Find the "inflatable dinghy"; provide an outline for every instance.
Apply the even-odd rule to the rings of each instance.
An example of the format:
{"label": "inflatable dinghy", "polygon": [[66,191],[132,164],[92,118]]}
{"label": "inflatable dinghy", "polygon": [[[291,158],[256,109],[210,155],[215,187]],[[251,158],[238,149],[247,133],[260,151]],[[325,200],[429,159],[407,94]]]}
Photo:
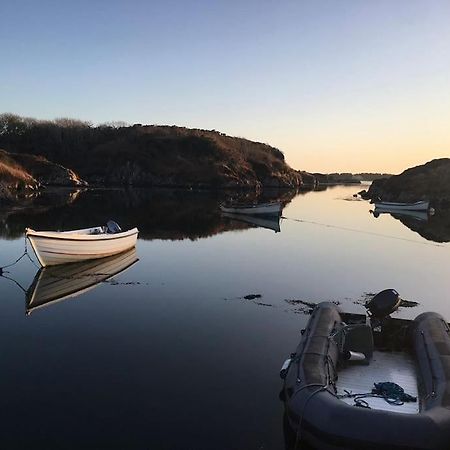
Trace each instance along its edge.
{"label": "inflatable dinghy", "polygon": [[399,319],[381,319],[363,316],[357,323],[350,323],[348,318],[333,303],[320,303],[314,310],[296,350],[285,363],[280,374],[284,380],[282,395],[285,405],[285,416],[297,449],[300,441],[321,449],[415,449],[419,450],[450,449],[450,327],[439,314],[431,312],[421,314],[413,321],[403,321]]}

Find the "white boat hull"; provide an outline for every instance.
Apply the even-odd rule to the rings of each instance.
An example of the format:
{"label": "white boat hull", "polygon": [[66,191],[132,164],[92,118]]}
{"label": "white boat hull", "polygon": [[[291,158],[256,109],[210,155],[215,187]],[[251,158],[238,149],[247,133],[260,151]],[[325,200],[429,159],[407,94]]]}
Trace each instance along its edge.
{"label": "white boat hull", "polygon": [[427,211],[429,208],[429,201],[418,201],[420,202],[410,203],[386,202],[376,202],[375,207],[380,210],[387,211],[400,211],[404,210],[415,211]]}
{"label": "white boat hull", "polygon": [[30,242],[38,260],[43,267],[106,257],[123,252],[135,246],[137,241],[138,233],[137,228],[124,232],[112,234],[101,233],[97,234],[87,234],[93,230],[101,230],[101,226],[89,229],[66,232],[40,232],[29,229],[26,230],[26,235]]}
{"label": "white boat hull", "polygon": [[270,203],[255,205],[228,207],[221,205],[220,208],[222,212],[236,214],[261,215],[280,216],[282,211],[282,207],[281,203],[277,202],[278,203]]}

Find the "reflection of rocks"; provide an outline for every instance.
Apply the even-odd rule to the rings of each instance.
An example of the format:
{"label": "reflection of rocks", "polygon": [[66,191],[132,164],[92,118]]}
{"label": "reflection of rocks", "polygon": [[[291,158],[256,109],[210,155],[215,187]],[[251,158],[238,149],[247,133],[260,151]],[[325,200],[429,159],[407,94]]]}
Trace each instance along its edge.
{"label": "reflection of rocks", "polygon": [[450,242],[450,210],[438,210],[438,212],[433,215],[429,215],[425,212],[417,211],[402,211],[396,212],[378,211],[376,208],[372,213],[375,218],[378,218],[382,214],[386,215],[389,214],[394,218],[413,231],[417,232],[421,236],[429,241],[440,242]]}
{"label": "reflection of rocks", "polygon": [[406,216],[393,214],[391,215],[400,221],[406,226],[420,235],[427,240],[437,242],[450,242],[450,210],[441,210],[434,215],[428,217],[428,221],[422,221]]}
{"label": "reflection of rocks", "polygon": [[[249,193],[241,194],[235,191],[230,193],[163,189],[111,189],[107,190],[90,190],[79,193],[77,198],[65,197],[65,201],[57,200],[45,191],[28,208],[18,211],[9,209],[0,222],[0,235],[16,238],[22,236],[25,226],[40,230],[46,229],[67,230],[102,224],[111,218],[117,221],[124,229],[136,226],[140,229],[140,239],[196,239],[210,236],[230,230],[247,229],[254,225],[222,218],[219,208],[220,203],[231,198],[235,201],[251,201],[256,199],[255,194],[251,197]],[[279,200],[285,205],[296,195],[296,191],[273,190],[262,193],[257,201]]]}
{"label": "reflection of rocks", "polygon": [[60,189],[50,189],[41,191],[18,193],[14,193],[14,199],[9,202],[5,202],[3,198],[0,204],[0,236],[6,238],[17,238],[23,235],[25,227],[27,227],[36,220],[47,217],[50,225],[52,222],[52,218],[56,216],[58,211],[62,208],[68,208],[78,197],[81,191],[62,188]]}

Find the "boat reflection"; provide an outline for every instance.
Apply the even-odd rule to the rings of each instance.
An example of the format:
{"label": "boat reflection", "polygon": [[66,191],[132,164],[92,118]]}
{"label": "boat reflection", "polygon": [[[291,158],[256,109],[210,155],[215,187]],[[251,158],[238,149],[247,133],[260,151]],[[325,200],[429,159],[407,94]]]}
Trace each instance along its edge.
{"label": "boat reflection", "polygon": [[401,222],[404,226],[417,233],[426,240],[441,243],[450,242],[450,210],[440,210],[431,215],[425,212],[411,211],[397,211],[393,212],[383,211],[378,211],[376,210],[371,212],[376,219],[381,214],[389,214],[392,218]]}
{"label": "boat reflection", "polygon": [[35,310],[66,299],[76,297],[94,288],[99,284],[123,272],[135,264],[139,260],[136,254],[136,249],[133,248],[125,252],[105,258],[55,266],[45,267],[38,270],[30,287],[26,293],[26,314],[28,315]]}
{"label": "boat reflection", "polygon": [[[49,229],[64,230],[90,227],[112,218],[120,224],[124,230],[136,226],[140,229],[139,239],[147,240],[160,239],[165,240],[202,239],[226,232],[251,228],[251,224],[238,221],[224,220],[219,211],[219,204],[226,203],[280,202],[284,208],[299,193],[295,190],[267,190],[263,192],[237,191],[196,191],[169,189],[101,189],[81,192],[75,200],[70,202],[58,201],[51,196],[42,195],[38,205],[31,205],[19,211],[10,209],[3,213],[0,207],[0,237],[8,239],[22,238],[25,227],[41,230]],[[271,224],[268,228],[273,229]]]}
{"label": "boat reflection", "polygon": [[375,209],[372,213],[375,218],[378,218],[382,214],[389,214],[393,217],[400,220],[403,217],[411,218],[420,221],[428,221],[429,216],[427,212],[425,211],[401,210],[403,211],[396,210],[392,210],[375,208]]}
{"label": "boat reflection", "polygon": [[228,213],[222,212],[222,217],[224,217],[235,221],[247,223],[257,227],[269,229],[276,233],[281,232],[280,223],[280,217],[272,216],[265,216],[267,217],[259,216],[255,216],[242,214],[238,214]]}

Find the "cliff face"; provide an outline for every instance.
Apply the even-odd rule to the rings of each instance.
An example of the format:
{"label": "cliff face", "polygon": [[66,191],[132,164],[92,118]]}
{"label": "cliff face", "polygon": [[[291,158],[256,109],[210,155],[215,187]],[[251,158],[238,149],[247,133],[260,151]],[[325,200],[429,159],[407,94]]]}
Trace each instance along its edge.
{"label": "cliff face", "polygon": [[41,155],[50,160],[72,169],[91,184],[104,185],[167,186],[190,186],[210,188],[247,187],[258,189],[262,187],[299,187],[302,183],[302,175],[288,166],[281,151],[269,145],[229,136],[219,132],[170,126],[144,126],[140,125],[115,127],[109,126],[94,127],[85,123],[70,120],[46,122],[9,115],[0,115],[0,146],[11,152]]}
{"label": "cliff face", "polygon": [[385,201],[413,202],[421,200],[430,200],[432,206],[445,209],[450,208],[450,158],[441,158],[429,162],[423,165],[408,169],[399,175],[396,175],[386,179],[375,180],[370,187],[367,193],[367,197],[373,199],[380,198]]}
{"label": "cliff face", "polygon": [[31,173],[34,179],[40,184],[46,186],[55,186],[78,187],[87,186],[87,182],[83,180],[71,170],[61,165],[49,161],[43,157],[26,154],[10,154],[10,156],[26,170]]}
{"label": "cliff face", "polygon": [[35,190],[42,186],[65,186],[76,187],[85,186],[87,183],[79,178],[74,172],[60,165],[49,162],[45,158],[33,155],[9,153],[4,150],[0,150],[0,193],[3,198],[13,198],[15,191]]}

